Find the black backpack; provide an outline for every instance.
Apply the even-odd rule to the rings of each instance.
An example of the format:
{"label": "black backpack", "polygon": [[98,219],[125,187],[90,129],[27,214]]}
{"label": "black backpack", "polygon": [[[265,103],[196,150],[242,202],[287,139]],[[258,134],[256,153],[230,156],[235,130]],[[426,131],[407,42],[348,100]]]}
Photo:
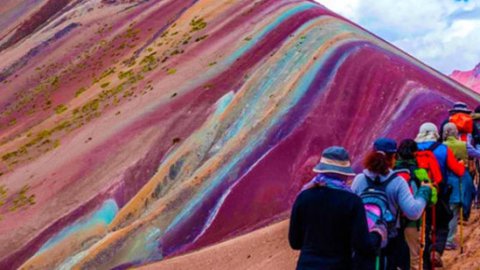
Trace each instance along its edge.
{"label": "black backpack", "polygon": [[391,181],[397,177],[396,173],[391,174],[385,181],[381,182],[379,177],[372,179],[365,175],[367,183],[367,187],[363,190],[360,196],[364,204],[368,222],[380,223],[386,226],[389,234],[393,231],[396,225],[399,211],[397,211],[397,216],[394,216],[391,210],[390,210],[388,198],[386,191],[387,186]]}

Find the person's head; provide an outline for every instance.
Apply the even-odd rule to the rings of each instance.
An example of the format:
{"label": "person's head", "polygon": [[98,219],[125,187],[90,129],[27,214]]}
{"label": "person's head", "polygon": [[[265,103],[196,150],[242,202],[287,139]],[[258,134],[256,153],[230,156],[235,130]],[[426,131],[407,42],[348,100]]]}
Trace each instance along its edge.
{"label": "person's head", "polygon": [[400,144],[397,152],[399,159],[404,160],[410,160],[415,159],[415,154],[418,150],[418,148],[417,144],[414,140],[410,139],[404,139]]}
{"label": "person's head", "polygon": [[397,150],[397,146],[396,142],[392,139],[386,138],[379,138],[374,143],[373,151],[367,155],[364,161],[365,168],[374,173],[382,175],[387,175],[395,163],[395,157]]}
{"label": "person's head", "polygon": [[475,108],[475,113],[480,113],[480,105]]}
{"label": "person's head", "polygon": [[333,147],[326,148],[323,152],[319,163],[314,167],[313,172],[325,174],[331,177],[343,180],[347,180],[348,176],[354,176],[355,174],[352,168],[348,152],[342,147],[338,146],[331,146]]}
{"label": "person's head", "polygon": [[438,140],[440,136],[439,135],[437,126],[432,123],[428,122],[421,125],[419,131],[415,140],[418,143],[432,141],[436,141]]}
{"label": "person's head", "polygon": [[458,136],[458,130],[455,124],[451,123],[446,123],[443,129],[444,139],[446,139],[450,137],[454,137],[457,138]]}
{"label": "person's head", "polygon": [[449,114],[452,115],[458,113],[462,113],[471,114],[472,112],[465,103],[461,102],[455,102],[452,108],[452,109],[449,110]]}

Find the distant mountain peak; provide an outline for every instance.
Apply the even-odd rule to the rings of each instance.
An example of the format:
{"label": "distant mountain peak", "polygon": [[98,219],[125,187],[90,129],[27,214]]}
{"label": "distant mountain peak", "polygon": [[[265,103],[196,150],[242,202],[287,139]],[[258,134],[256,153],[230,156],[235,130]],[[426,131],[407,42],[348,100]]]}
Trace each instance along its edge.
{"label": "distant mountain peak", "polygon": [[467,87],[479,93],[480,93],[480,63],[475,66],[475,68],[469,71],[461,71],[457,70],[453,71],[450,77]]}

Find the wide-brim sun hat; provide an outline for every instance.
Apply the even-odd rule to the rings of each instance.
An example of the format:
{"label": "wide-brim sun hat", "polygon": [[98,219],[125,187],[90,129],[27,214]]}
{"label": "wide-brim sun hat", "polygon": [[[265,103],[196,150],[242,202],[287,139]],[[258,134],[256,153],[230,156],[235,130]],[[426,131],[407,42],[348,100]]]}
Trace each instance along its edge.
{"label": "wide-brim sun hat", "polygon": [[317,173],[333,173],[348,176],[354,176],[355,174],[351,166],[351,162],[350,161],[348,152],[342,147],[338,146],[333,146],[324,150],[321,157],[320,162],[314,167],[313,171]]}
{"label": "wide-brim sun hat", "polygon": [[434,133],[438,134],[438,130],[437,126],[433,123],[429,122],[426,122],[421,125],[419,129],[419,133]]}
{"label": "wide-brim sun hat", "polygon": [[456,102],[452,108],[452,109],[449,110],[449,113],[458,113],[456,112],[470,113],[468,114],[472,113],[472,109],[471,111],[466,104],[462,102]]}
{"label": "wide-brim sun hat", "polygon": [[437,141],[440,137],[437,126],[434,124],[430,122],[425,122],[427,123],[424,123],[420,126],[419,131],[415,139],[416,142],[418,143],[434,141]]}

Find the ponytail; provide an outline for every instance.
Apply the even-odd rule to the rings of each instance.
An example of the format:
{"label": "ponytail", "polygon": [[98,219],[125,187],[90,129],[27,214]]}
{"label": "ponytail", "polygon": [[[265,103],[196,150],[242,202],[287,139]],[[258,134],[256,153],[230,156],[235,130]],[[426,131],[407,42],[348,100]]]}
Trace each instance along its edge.
{"label": "ponytail", "polygon": [[395,155],[395,153],[386,153],[378,151],[374,151],[370,153],[369,153],[365,159],[364,162],[364,167],[368,169],[371,172],[377,174],[384,175],[388,175],[389,171],[391,167],[392,169],[394,160],[393,159]]}

